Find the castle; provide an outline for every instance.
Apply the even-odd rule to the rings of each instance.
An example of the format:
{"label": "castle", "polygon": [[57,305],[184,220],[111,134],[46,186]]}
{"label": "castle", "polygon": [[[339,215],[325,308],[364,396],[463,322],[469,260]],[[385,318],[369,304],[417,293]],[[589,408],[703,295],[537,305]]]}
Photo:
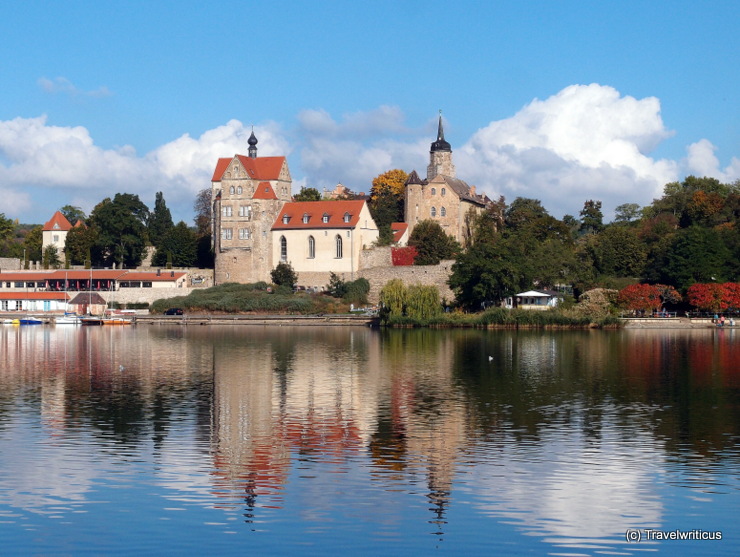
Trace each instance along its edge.
{"label": "castle", "polygon": [[[249,283],[270,280],[270,272],[281,262],[290,263],[297,275],[299,285],[320,286],[328,283],[330,271],[347,280],[353,280],[361,275],[364,256],[378,238],[378,229],[364,199],[303,202],[292,202],[292,180],[285,157],[257,157],[257,140],[253,131],[248,140],[248,154],[219,159],[212,178],[213,230],[215,260],[214,283],[221,284],[228,282]],[[456,177],[450,144],[446,141],[440,116],[436,141],[432,143],[426,180],[421,180],[415,170],[408,177],[405,193],[405,219],[409,235],[420,220],[431,219],[439,223],[447,233],[464,243],[469,233],[469,215],[483,211],[490,201],[486,196],[476,195],[475,189]]]}

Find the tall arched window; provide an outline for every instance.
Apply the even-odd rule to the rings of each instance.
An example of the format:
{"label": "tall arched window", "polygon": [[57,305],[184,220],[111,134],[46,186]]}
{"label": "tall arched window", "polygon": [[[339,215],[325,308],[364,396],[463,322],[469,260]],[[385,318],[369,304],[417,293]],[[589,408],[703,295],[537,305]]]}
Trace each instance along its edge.
{"label": "tall arched window", "polygon": [[308,257],[312,259],[315,258],[315,240],[313,236],[309,236],[308,241]]}
{"label": "tall arched window", "polygon": [[232,185],[230,188],[230,194],[234,194],[235,192],[235,187]]}
{"label": "tall arched window", "polygon": [[433,207],[431,207],[431,216],[434,217],[436,216],[436,209],[433,205]]}
{"label": "tall arched window", "polygon": [[335,239],[336,245],[336,258],[342,258],[343,256],[343,243],[342,239],[340,235],[337,235]]}
{"label": "tall arched window", "polygon": [[431,188],[431,195],[436,195],[436,188],[432,187],[434,188]]}
{"label": "tall arched window", "polygon": [[287,241],[285,237],[281,235],[280,242],[280,258],[282,262],[286,262],[287,260]]}
{"label": "tall arched window", "polygon": [[441,217],[445,217],[446,215],[446,211],[445,207],[441,207],[440,210],[440,215]]}

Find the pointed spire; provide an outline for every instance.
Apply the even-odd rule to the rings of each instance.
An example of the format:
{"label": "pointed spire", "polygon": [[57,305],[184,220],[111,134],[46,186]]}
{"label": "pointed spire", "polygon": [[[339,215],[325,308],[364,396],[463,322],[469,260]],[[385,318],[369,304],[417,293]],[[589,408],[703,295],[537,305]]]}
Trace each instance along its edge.
{"label": "pointed spire", "polygon": [[251,158],[257,158],[257,149],[256,144],[257,146],[258,141],[254,133],[254,129],[252,124],[252,131],[250,136],[248,140],[249,147],[248,152],[248,156]]}
{"label": "pointed spire", "polygon": [[443,151],[446,152],[451,152],[451,146],[444,138],[444,134],[442,118],[441,112],[443,111],[439,110],[439,116],[438,129],[437,140],[431,144],[431,152]]}

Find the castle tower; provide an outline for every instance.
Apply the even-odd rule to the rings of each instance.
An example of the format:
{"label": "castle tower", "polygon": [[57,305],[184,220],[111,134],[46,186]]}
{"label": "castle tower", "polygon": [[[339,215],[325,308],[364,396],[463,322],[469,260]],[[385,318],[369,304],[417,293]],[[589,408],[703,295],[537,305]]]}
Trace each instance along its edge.
{"label": "castle tower", "polygon": [[423,183],[415,170],[412,170],[407,179],[405,186],[404,220],[409,226],[409,233],[419,220],[420,210],[420,203],[423,203]]}
{"label": "castle tower", "polygon": [[249,146],[248,151],[248,156],[253,159],[257,158],[257,148],[256,146],[258,142],[252,127],[252,131],[248,141]]}
{"label": "castle tower", "polygon": [[442,119],[440,110],[437,140],[431,144],[430,155],[430,162],[427,168],[427,180],[431,180],[439,175],[449,176],[455,178],[455,168],[452,162],[452,154],[451,145],[445,140],[444,135]]}

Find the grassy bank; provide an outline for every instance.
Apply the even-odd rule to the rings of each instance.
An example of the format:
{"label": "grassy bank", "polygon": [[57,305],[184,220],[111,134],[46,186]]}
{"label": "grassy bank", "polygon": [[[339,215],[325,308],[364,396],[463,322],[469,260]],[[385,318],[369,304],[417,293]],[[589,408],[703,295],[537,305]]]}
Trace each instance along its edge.
{"label": "grassy bank", "polygon": [[454,312],[450,313],[443,313],[424,319],[416,319],[405,316],[390,315],[382,317],[382,325],[390,327],[419,327],[442,328],[468,327],[473,328],[616,328],[620,326],[619,318],[612,316],[607,316],[602,318],[574,317],[557,310],[535,311],[516,309],[492,308],[481,313],[467,314]]}
{"label": "grassy bank", "polygon": [[191,313],[235,313],[295,314],[303,315],[344,312],[348,309],[338,300],[319,293],[295,293],[289,288],[270,285],[263,282],[251,284],[242,284],[230,283],[201,290],[195,290],[187,296],[176,297],[156,300],[149,308],[152,313],[162,313],[168,308],[177,307]]}

